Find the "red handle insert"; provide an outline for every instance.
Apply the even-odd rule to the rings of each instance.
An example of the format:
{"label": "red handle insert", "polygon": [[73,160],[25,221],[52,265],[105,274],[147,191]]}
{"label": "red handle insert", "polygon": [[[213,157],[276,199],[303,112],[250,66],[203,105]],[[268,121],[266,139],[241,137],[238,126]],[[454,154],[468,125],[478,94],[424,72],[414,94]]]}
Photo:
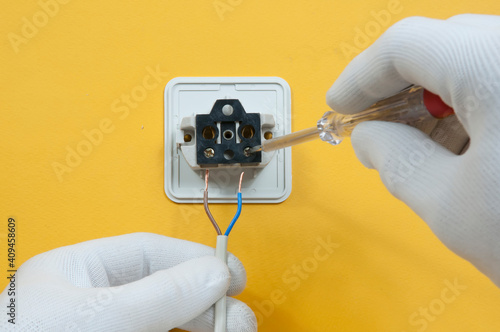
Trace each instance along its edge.
{"label": "red handle insert", "polygon": [[445,103],[442,100],[439,96],[428,91],[424,89],[423,96],[423,101],[425,106],[428,110],[431,115],[438,119],[444,118],[450,115],[454,114],[454,109],[449,106]]}

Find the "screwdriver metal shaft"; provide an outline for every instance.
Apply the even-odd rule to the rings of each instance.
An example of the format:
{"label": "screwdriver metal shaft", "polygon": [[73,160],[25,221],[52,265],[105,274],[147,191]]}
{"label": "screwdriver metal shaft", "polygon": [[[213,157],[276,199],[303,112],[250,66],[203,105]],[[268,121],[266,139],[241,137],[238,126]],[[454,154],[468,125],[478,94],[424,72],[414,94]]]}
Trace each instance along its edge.
{"label": "screwdriver metal shaft", "polygon": [[249,150],[248,153],[254,153],[260,151],[268,152],[284,148],[313,140],[320,138],[320,132],[316,126],[311,128],[305,129],[286,135],[280,137],[265,141],[265,143],[254,147]]}

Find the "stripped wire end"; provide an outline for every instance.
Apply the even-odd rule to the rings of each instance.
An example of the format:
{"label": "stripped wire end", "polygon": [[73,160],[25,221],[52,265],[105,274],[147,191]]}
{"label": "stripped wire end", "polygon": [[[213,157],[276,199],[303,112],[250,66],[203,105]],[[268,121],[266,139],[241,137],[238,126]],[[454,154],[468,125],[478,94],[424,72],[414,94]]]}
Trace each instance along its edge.
{"label": "stripped wire end", "polygon": [[205,191],[208,192],[208,186],[209,174],[209,170],[207,169],[205,173]]}
{"label": "stripped wire end", "polygon": [[[228,236],[235,223],[239,217],[241,212],[242,206],[242,195],[241,191],[242,183],[244,172],[242,172],[240,176],[237,197],[238,202],[238,206],[237,211],[234,217],[226,231],[224,235],[219,235],[217,238],[217,242],[215,255],[225,263],[227,264],[227,248]],[[226,298],[225,294],[215,303],[214,332],[227,332],[227,307]],[[208,169],[206,175],[206,188],[208,187]],[[208,205],[204,205],[207,212],[208,210]],[[207,189],[206,190],[205,193],[207,193]]]}
{"label": "stripped wire end", "polygon": [[241,192],[242,182],[244,174],[244,172],[242,172],[240,176],[238,191],[240,194]]}

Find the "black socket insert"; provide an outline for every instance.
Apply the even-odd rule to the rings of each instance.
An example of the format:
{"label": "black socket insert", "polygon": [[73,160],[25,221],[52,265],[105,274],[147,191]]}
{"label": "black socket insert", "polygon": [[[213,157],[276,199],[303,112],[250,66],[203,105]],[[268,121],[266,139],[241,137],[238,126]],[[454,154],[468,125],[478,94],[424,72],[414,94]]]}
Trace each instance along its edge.
{"label": "black socket insert", "polygon": [[261,144],[261,122],[259,113],[247,113],[238,99],[219,99],[214,104],[210,114],[200,114],[196,115],[196,134],[197,164],[202,165],[235,164],[239,163],[250,164],[259,164],[262,160],[262,153],[260,152],[249,154],[244,151],[250,148]]}

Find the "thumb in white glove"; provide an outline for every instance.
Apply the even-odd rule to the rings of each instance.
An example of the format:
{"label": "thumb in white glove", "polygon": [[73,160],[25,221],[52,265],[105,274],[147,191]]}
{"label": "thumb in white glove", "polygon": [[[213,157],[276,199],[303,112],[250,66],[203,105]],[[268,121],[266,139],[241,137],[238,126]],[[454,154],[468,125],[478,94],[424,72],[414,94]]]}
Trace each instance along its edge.
{"label": "thumb in white glove", "polygon": [[[394,94],[412,84],[420,85],[439,96],[449,105],[453,107],[457,116],[470,138],[470,146],[463,155],[456,155],[430,139],[427,135],[416,129],[402,124],[382,122],[366,122],[357,126],[352,135],[352,143],[357,156],[364,165],[378,170],[383,182],[393,194],[404,202],[426,221],[435,234],[453,251],[471,262],[500,287],[500,151],[500,37],[500,17],[481,15],[459,15],[445,21],[418,17],[404,19],[387,30],[382,37],[350,63],[327,94],[327,102],[335,111],[347,114],[361,111],[376,101]],[[443,131],[440,135],[455,135],[455,133]]]}
{"label": "thumb in white glove", "polygon": [[[31,331],[167,331],[176,327],[191,331],[213,331],[213,304],[225,294],[236,295],[245,288],[246,276],[243,264],[230,253],[227,266],[214,256],[214,249],[200,244],[147,233],[136,233],[126,235],[95,240],[60,248],[35,256],[22,265],[16,273],[16,301],[19,305],[16,324],[12,325],[4,319],[0,323],[0,330]],[[242,302],[228,297],[228,331],[256,331],[256,320],[252,311]],[[5,290],[0,296],[1,306],[5,308],[9,300]]]}

